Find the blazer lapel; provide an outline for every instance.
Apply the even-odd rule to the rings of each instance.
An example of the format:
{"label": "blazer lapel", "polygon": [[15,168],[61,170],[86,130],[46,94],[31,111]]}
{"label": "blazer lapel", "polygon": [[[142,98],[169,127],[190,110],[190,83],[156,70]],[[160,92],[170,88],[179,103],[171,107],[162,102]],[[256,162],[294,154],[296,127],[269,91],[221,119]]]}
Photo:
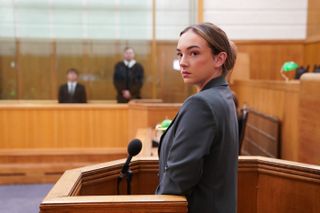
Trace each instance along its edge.
{"label": "blazer lapel", "polygon": [[159,143],[158,152],[158,156],[160,156],[160,152],[162,143],[162,141],[165,135],[169,129],[173,124],[178,114],[179,113],[177,113],[172,121],[168,127],[162,135],[161,135]]}

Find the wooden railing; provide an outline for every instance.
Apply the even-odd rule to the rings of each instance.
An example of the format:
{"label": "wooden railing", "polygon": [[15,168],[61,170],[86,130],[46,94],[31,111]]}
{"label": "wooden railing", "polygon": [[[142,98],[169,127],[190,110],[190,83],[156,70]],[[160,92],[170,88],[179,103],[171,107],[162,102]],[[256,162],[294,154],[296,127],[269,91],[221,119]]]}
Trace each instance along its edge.
{"label": "wooden railing", "polygon": [[244,138],[241,146],[240,155],[249,155],[270,157],[277,158],[281,158],[280,145],[281,145],[280,140],[280,121],[278,118],[263,114],[252,109],[247,109],[248,117],[245,126]]}
{"label": "wooden railing", "polygon": [[[52,189],[43,201],[40,206],[41,213],[49,213],[53,212],[57,213],[64,212],[73,213],[92,212],[96,213],[109,212],[137,212],[141,213],[150,212],[187,212],[187,202],[185,198],[180,196],[154,195],[154,192],[158,183],[158,160],[155,158],[138,158],[133,159],[131,165],[131,169],[133,173],[132,186],[132,195],[117,195],[117,178],[125,159],[106,163],[89,166],[67,171],[64,174]],[[302,212],[315,213],[320,212],[320,166],[309,165],[276,159],[263,157],[239,157],[238,182],[238,213],[268,213],[272,212],[283,213],[298,213]]]}

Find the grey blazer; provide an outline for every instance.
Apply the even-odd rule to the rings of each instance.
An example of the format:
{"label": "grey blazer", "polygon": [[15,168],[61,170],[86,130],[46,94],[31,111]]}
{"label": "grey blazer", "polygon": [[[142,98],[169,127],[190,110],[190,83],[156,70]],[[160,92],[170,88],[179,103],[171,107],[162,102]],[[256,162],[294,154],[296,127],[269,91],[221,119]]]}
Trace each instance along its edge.
{"label": "grey blazer", "polygon": [[188,205],[189,213],[235,213],[237,208],[237,174],[238,152],[238,125],[235,106],[231,92],[223,76],[211,80],[199,93],[190,97],[186,100],[171,124],[160,140],[159,153],[159,162],[160,166],[159,177],[159,185],[155,194],[166,194],[185,195],[188,201]]}

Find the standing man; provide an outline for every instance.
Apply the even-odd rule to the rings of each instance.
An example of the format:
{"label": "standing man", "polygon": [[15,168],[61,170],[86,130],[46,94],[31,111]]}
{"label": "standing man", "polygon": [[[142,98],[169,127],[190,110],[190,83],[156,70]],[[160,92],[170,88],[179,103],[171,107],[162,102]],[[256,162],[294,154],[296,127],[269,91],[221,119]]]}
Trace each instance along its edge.
{"label": "standing man", "polygon": [[132,99],[141,99],[140,91],[143,85],[144,71],[142,65],[134,60],[135,54],[133,48],[127,46],[124,50],[124,61],[118,62],[115,66],[114,75],[113,79],[114,85],[117,91],[117,103],[128,103]]}
{"label": "standing man", "polygon": [[77,82],[78,78],[78,71],[73,68],[69,68],[67,72],[67,80],[68,82],[60,86],[59,91],[58,99],[59,103],[87,103],[86,92],[85,87]]}

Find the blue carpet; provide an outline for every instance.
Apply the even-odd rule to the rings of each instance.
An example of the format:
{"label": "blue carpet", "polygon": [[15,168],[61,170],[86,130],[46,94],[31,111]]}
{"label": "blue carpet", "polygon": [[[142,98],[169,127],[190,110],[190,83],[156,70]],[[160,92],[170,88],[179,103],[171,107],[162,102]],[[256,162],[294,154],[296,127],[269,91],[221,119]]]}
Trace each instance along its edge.
{"label": "blue carpet", "polygon": [[39,213],[39,206],[43,199],[49,191],[53,186],[52,184],[34,184],[29,185],[0,185],[0,213]]}

